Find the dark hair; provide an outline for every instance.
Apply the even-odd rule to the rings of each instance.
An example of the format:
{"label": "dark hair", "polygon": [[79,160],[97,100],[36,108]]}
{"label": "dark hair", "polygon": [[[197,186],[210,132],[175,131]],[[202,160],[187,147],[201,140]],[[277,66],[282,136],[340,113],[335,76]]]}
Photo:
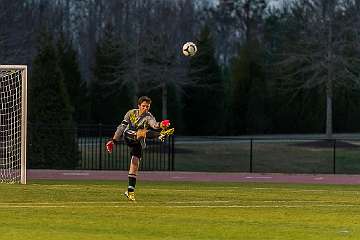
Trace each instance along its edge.
{"label": "dark hair", "polygon": [[138,100],[138,105],[141,105],[141,103],[146,102],[150,104],[151,104],[151,99],[147,96],[141,96]]}

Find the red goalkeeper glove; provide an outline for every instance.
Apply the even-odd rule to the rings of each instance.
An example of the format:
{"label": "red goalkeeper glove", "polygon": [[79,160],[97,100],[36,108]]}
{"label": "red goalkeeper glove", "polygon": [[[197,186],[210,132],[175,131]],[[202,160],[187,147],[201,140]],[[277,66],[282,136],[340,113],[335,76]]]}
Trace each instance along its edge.
{"label": "red goalkeeper glove", "polygon": [[113,140],[109,140],[106,144],[106,150],[110,153],[112,153],[113,148],[114,144],[114,141]]}
{"label": "red goalkeeper glove", "polygon": [[161,120],[160,127],[164,129],[169,127],[170,125],[170,120],[163,120],[162,122]]}

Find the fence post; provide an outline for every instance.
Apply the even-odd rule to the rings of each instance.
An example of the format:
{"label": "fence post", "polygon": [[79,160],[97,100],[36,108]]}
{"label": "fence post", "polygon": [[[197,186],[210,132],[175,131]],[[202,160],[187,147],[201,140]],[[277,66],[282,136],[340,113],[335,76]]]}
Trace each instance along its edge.
{"label": "fence post", "polygon": [[171,171],[172,166],[171,165],[171,160],[172,162],[171,157],[171,137],[168,137],[167,144],[168,144],[167,148],[168,146],[167,150],[168,156],[167,154],[168,169],[166,170]]}
{"label": "fence post", "polygon": [[253,171],[253,138],[251,138],[250,141],[250,155],[249,170],[251,174]]}
{"label": "fence post", "polygon": [[99,170],[102,170],[102,147],[103,149],[102,142],[102,125],[100,122],[98,125],[98,129],[99,145]]}
{"label": "fence post", "polygon": [[336,139],[334,139],[333,142],[333,174],[336,174]]}
{"label": "fence post", "polygon": [[172,156],[171,159],[172,163],[172,167],[171,170],[174,171],[175,171],[175,135],[172,135],[171,137],[172,141],[171,141],[172,143],[171,148],[171,152]]}

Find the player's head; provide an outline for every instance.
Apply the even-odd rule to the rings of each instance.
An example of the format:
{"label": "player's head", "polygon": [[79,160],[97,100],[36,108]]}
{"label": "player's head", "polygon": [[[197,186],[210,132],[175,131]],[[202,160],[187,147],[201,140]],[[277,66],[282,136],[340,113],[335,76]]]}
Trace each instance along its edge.
{"label": "player's head", "polygon": [[138,106],[140,113],[141,114],[145,112],[149,111],[151,103],[151,99],[149,97],[145,96],[141,96],[138,100]]}

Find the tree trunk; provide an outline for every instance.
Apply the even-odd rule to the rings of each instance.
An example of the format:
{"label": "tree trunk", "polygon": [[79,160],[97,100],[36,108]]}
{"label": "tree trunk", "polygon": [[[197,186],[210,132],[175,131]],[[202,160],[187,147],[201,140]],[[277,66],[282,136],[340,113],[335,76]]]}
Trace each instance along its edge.
{"label": "tree trunk", "polygon": [[332,115],[333,107],[333,57],[332,32],[332,18],[333,14],[331,14],[329,18],[328,29],[328,48],[327,59],[328,63],[327,71],[328,77],[327,75],[326,90],[326,137],[330,140],[333,136],[333,118],[332,120],[333,114]]}
{"label": "tree trunk", "polygon": [[133,82],[133,87],[132,102],[134,108],[137,108],[138,106],[138,99],[140,96],[139,97],[139,92],[137,82]]}
{"label": "tree trunk", "polygon": [[333,100],[333,96],[332,81],[328,81],[326,87],[326,137],[329,139],[331,139],[333,134],[332,120]]}
{"label": "tree trunk", "polygon": [[162,85],[162,117],[163,119],[167,119],[167,101],[168,95],[167,90],[167,86],[165,82],[163,82]]}

